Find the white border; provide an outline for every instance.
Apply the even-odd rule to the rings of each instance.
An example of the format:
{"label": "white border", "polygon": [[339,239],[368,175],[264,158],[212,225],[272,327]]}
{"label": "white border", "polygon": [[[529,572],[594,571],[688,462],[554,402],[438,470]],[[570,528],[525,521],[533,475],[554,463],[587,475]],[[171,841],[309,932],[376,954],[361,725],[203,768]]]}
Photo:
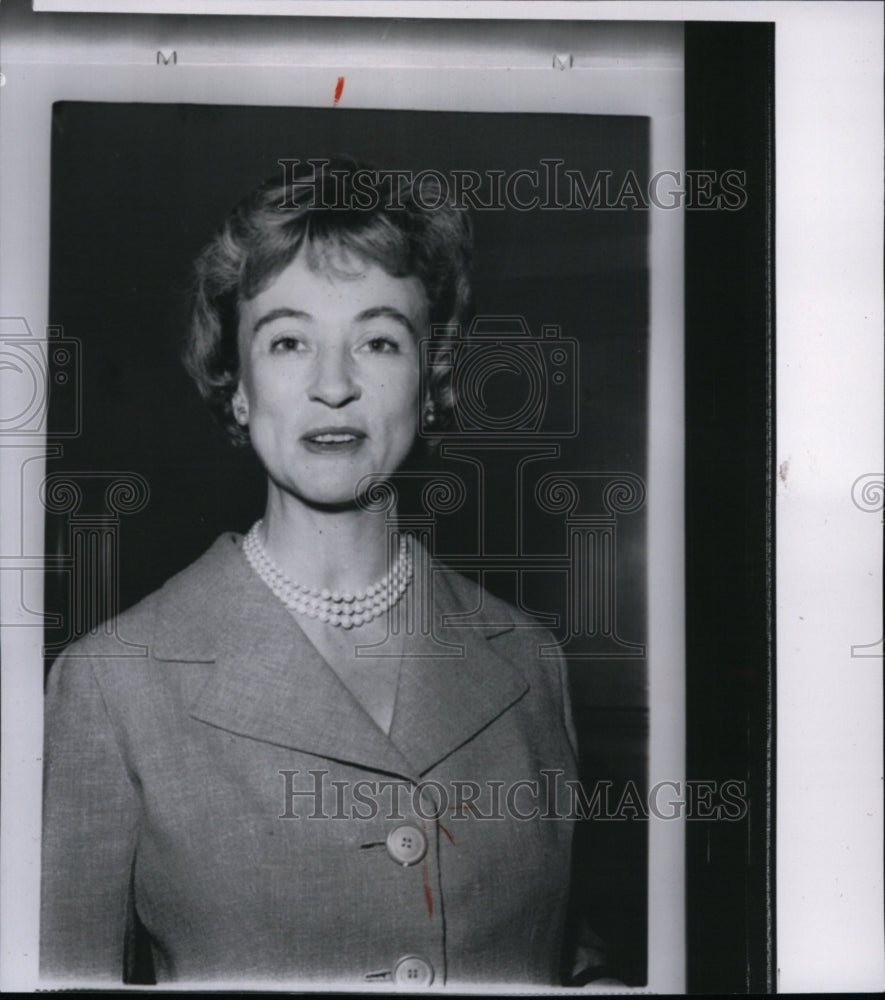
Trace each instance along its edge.
{"label": "white border", "polygon": [[[777,952],[780,990],[881,990],[885,985],[882,915],[882,660],[851,658],[845,651],[881,636],[881,530],[877,514],[861,512],[851,501],[851,487],[857,475],[882,472],[882,238],[882,4],[834,2],[568,2],[502,3],[300,3],[298,12],[348,16],[653,20],[772,21],[776,23],[777,330],[778,464],[788,461],[778,494]],[[236,3],[237,9],[258,12],[263,0]],[[285,0],[265,0],[277,13],[294,6]],[[176,13],[187,13],[184,0],[175,4]],[[5,779],[4,795],[15,794]]]}
{"label": "white border", "polygon": [[[139,34],[119,36],[110,22],[106,34],[65,36],[63,55],[30,45],[5,54],[7,104],[0,125],[4,162],[0,201],[3,247],[16,246],[16,255],[4,255],[0,289],[5,315],[24,315],[34,331],[42,331],[47,323],[50,113],[54,99],[193,102],[223,104],[271,104],[328,105],[336,78],[347,69],[347,107],[372,107],[640,115],[651,117],[651,172],[684,170],[682,39],[679,28],[658,32],[636,24],[602,57],[592,53],[595,25],[580,33],[565,25],[539,43],[524,31],[504,73],[500,33],[480,58],[463,65],[464,48],[445,38],[435,62],[461,62],[457,74],[426,70],[427,50],[402,37],[392,66],[363,52],[350,69],[340,46],[318,52],[304,40],[261,45],[232,71],[218,47],[219,33],[203,45],[192,24],[187,27],[186,57],[173,66],[157,66],[153,25],[138,52]],[[684,603],[681,588],[672,584],[684,577],[683,502],[683,218],[680,210],[650,212],[650,409],[654,414],[649,443],[648,501],[649,649],[653,668],[650,684],[650,783],[684,781]],[[4,676],[4,798],[14,790],[16,834],[3,840],[3,892],[9,902],[3,909],[4,986],[31,989],[36,983],[40,813],[41,630],[21,627],[5,629],[3,639],[7,665]],[[649,988],[664,993],[684,989],[684,829],[682,821],[653,818],[649,819]],[[1,498],[7,511],[0,552],[24,552],[19,532],[20,492],[10,487]],[[0,448],[5,482],[19,484],[24,465],[17,449]],[[25,527],[29,545],[42,546],[42,517],[36,509]],[[563,73],[552,67],[553,51],[576,51],[575,67]],[[16,574],[6,573],[5,605],[17,607]],[[36,572],[29,607],[42,607]],[[29,469],[38,482],[40,462],[33,461]],[[4,809],[5,832],[12,833],[10,814]],[[175,34],[162,47],[176,47]]]}
{"label": "white border", "polygon": [[882,636],[882,513],[864,512],[852,503],[852,485],[861,474],[883,474],[882,135],[882,9],[880,4],[813,4],[777,35],[777,465],[778,668],[777,809],[777,941],[781,991],[879,991],[885,984],[883,957],[882,657],[852,658],[851,646],[874,642]]}

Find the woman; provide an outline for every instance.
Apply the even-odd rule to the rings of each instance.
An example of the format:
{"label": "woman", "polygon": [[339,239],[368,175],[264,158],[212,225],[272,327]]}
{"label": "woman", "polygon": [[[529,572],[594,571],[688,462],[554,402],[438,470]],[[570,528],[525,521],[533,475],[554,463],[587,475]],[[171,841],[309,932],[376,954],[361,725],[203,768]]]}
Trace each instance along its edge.
{"label": "woman", "polygon": [[[476,585],[436,565],[421,546],[367,499],[368,484],[392,476],[416,446],[417,426],[444,427],[453,409],[450,370],[421,371],[420,341],[434,324],[460,323],[467,307],[470,228],[466,215],[424,190],[364,197],[370,172],[342,160],[309,177],[265,184],[241,203],[199,258],[186,366],[235,441],[249,441],[268,474],[265,514],[246,535],[224,534],[201,558],[121,617],[119,632],[146,649],[142,657],[105,655],[88,636],[73,645],[52,670],[47,693],[41,967],[46,978],[132,981],[143,963],[138,942],[146,942],[156,981],[430,985],[484,982],[559,983],[573,824],[537,799],[551,782],[575,778],[574,745],[562,659],[538,655],[550,638]],[[446,618],[479,610],[469,629],[446,625]]]}

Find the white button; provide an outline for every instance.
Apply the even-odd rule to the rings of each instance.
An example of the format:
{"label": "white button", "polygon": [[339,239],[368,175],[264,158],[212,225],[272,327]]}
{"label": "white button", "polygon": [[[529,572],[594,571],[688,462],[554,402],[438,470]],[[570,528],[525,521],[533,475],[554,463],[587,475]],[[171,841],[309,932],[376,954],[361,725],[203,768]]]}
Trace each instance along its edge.
{"label": "white button", "polygon": [[388,835],[386,846],[390,857],[396,862],[404,866],[414,865],[425,856],[427,845],[426,838],[421,830],[411,825],[402,825],[392,830]]}
{"label": "white button", "polygon": [[434,975],[433,968],[429,962],[418,956],[405,956],[398,961],[393,972],[394,983],[401,986],[422,987],[431,985]]}

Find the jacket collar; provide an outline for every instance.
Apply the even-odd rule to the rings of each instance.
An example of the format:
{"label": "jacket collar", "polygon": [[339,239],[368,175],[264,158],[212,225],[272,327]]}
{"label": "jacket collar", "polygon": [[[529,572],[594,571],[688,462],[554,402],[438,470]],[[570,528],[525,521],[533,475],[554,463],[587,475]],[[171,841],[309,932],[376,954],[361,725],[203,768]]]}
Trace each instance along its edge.
{"label": "jacket collar", "polygon": [[299,628],[296,620],[247,565],[240,549],[240,535],[228,534],[220,537],[205,555],[168,583],[159,594],[152,654],[158,660],[214,663],[210,678],[190,708],[191,715],[202,722],[255,739],[415,780],[492,722],[523,696],[528,686],[520,669],[497,652],[491,639],[513,628],[501,602],[493,601],[497,614],[481,607],[467,626],[445,625],[448,617],[470,615],[481,590],[459,577],[446,573],[421,550],[415,566],[425,565],[431,586],[432,633],[407,638],[390,737],[383,733]]}

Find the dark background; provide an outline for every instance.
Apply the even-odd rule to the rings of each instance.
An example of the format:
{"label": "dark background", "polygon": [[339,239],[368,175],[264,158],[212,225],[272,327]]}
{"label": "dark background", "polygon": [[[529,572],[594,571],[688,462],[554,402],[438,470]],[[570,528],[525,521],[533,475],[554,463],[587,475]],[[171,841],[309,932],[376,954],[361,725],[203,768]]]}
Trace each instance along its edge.
{"label": "dark background", "polygon": [[774,777],[775,713],[774,506],[775,456],[774,113],[774,24],[692,23],[685,26],[686,169],[746,170],[747,205],[739,212],[686,212],[686,637],[687,779],[746,782],[749,815],[741,822],[688,822],[686,832],[687,947],[688,991],[699,994],[776,992],[774,857],[775,853]]}
{"label": "dark background", "polygon": [[[127,608],[197,557],[225,530],[244,531],[263,512],[264,478],[249,451],[230,447],[178,362],[191,262],[230,208],[245,192],[269,175],[283,176],[277,159],[349,155],[385,169],[537,169],[541,158],[560,158],[589,178],[605,169],[618,178],[631,168],[641,180],[648,174],[648,121],[609,116],[484,114],[129,104],[59,103],[53,115],[50,322],[82,343],[82,394],[59,388],[51,401],[50,430],[63,427],[72,406],[82,406],[82,434],[65,442],[61,459],[48,462],[48,474],[63,473],[80,483],[85,498],[73,517],[105,516],[102,480],[88,473],[134,472],[149,483],[149,502],[117,523],[119,569],[99,569],[114,580],[111,604]],[[647,211],[509,211],[477,212],[474,284],[477,312],[524,315],[533,334],[549,323],[579,342],[579,436],[559,440],[559,458],[538,462],[527,480],[522,531],[535,553],[562,553],[566,542],[562,519],[540,512],[530,495],[535,479],[551,471],[629,472],[645,478],[648,323]],[[646,982],[647,830],[640,822],[582,824],[575,884],[596,929],[611,946],[611,972],[633,986]],[[570,665],[584,779],[645,787],[647,727],[646,660],[638,658],[574,660]],[[623,640],[645,643],[645,523],[643,511],[619,518],[617,628]],[[46,632],[51,652],[107,616],[108,600],[85,601],[66,570],[48,574],[46,610],[61,615],[61,625]],[[484,453],[491,552],[513,549],[513,456],[502,449]],[[474,490],[463,510],[438,520],[438,554],[472,553],[476,482],[454,463]],[[526,601],[538,612],[561,613],[566,595],[562,575],[539,575],[527,586]],[[47,515],[47,555],[68,555],[71,515]],[[512,602],[513,575],[493,574],[484,583]],[[505,396],[520,389],[502,378],[495,390]]]}

